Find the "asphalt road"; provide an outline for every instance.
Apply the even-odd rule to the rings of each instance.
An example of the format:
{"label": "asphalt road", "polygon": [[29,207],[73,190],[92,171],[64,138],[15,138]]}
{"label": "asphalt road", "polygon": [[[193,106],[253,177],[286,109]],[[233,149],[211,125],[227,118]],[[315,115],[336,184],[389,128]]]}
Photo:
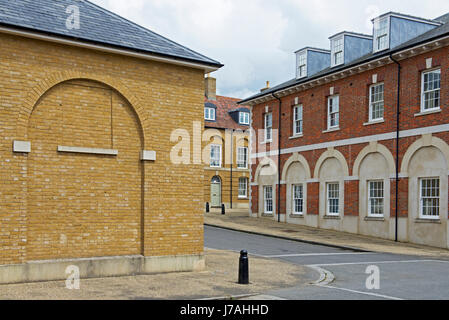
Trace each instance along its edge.
{"label": "asphalt road", "polygon": [[[270,296],[292,300],[422,300],[449,300],[449,261],[439,259],[381,253],[361,253],[348,250],[273,238],[209,227],[205,227],[205,247],[215,249],[230,250],[238,252],[244,249],[248,251],[250,255],[273,259],[278,259],[292,263],[307,266],[308,271],[306,275],[307,284],[299,287],[286,288],[279,290],[263,293]],[[275,276],[275,269],[272,274],[266,276]]]}

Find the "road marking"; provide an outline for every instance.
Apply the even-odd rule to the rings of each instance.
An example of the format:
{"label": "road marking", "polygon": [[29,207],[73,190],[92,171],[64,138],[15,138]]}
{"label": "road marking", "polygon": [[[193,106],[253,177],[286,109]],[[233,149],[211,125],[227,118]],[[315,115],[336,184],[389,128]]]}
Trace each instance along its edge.
{"label": "road marking", "polygon": [[331,256],[350,255],[373,255],[378,253],[358,253],[354,252],[352,253],[316,253],[296,254],[276,255],[263,256],[266,258],[275,258],[294,257],[307,257],[312,256],[310,257],[317,256]]}
{"label": "road marking", "polygon": [[385,264],[404,263],[408,263],[429,262],[436,262],[449,263],[449,261],[435,260],[404,260],[402,261],[385,261],[365,262],[359,262],[343,263],[323,264],[307,265],[310,267],[314,267],[333,266],[337,266],[356,265],[370,265]]}
{"label": "road marking", "polygon": [[329,271],[325,269],[315,266],[310,266],[308,267],[316,271],[320,274],[320,278],[312,284],[315,285],[320,285],[322,286],[327,285],[331,283],[335,280],[335,277],[332,272]]}
{"label": "road marking", "polygon": [[403,300],[405,299],[390,296],[379,294],[366,292],[360,291],[344,288],[337,287],[326,285],[321,285],[317,284],[316,286],[321,287],[332,289],[334,289],[348,292],[366,295],[378,297],[391,300]]}

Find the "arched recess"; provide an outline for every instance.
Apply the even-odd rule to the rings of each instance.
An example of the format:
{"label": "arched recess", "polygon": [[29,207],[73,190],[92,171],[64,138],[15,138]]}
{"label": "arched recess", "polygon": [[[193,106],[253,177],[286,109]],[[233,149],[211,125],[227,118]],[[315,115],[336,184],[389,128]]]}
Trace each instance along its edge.
{"label": "arched recess", "polygon": [[122,81],[117,78],[110,77],[110,76],[78,71],[65,71],[54,73],[42,80],[40,80],[36,86],[30,89],[27,97],[19,112],[17,122],[17,139],[28,140],[28,123],[31,115],[35,107],[43,96],[54,87],[61,83],[72,80],[83,80],[96,81],[104,84],[110,87],[119,93],[124,99],[128,101],[138,118],[142,131],[141,133],[144,141],[144,147],[147,144],[146,133],[150,131],[149,124],[145,115],[145,110],[141,103]]}
{"label": "arched recess", "polygon": [[259,177],[261,172],[264,167],[271,167],[274,171],[275,174],[277,172],[277,168],[276,164],[272,159],[268,158],[264,158],[259,164],[256,170],[254,178],[254,182],[258,183]]}
{"label": "arched recess", "polygon": [[307,178],[307,179],[311,179],[311,172],[310,167],[307,161],[304,156],[300,155],[299,153],[295,153],[290,157],[284,165],[284,166],[282,174],[282,181],[286,181],[287,173],[289,168],[293,163],[297,162],[301,163],[304,167],[306,172]]}
{"label": "arched recess", "polygon": [[359,175],[360,169],[361,164],[366,157],[370,154],[375,153],[379,153],[383,155],[387,162],[390,175],[394,175],[396,171],[395,159],[388,148],[383,145],[376,142],[371,143],[360,152],[355,161],[353,169],[353,175]]}
{"label": "arched recess", "polygon": [[315,179],[319,179],[320,170],[322,165],[327,159],[331,158],[335,158],[340,162],[343,172],[343,176],[349,176],[349,168],[345,158],[342,153],[337,150],[330,148],[325,152],[321,155],[316,164],[314,172],[314,177]]}
{"label": "arched recess", "polygon": [[422,148],[427,147],[431,147],[431,146],[435,147],[441,151],[445,157],[448,168],[449,166],[449,146],[446,142],[439,138],[435,137],[430,134],[424,135],[410,146],[404,156],[401,167],[401,174],[407,175],[409,172],[409,168],[410,162],[413,156],[416,152]]}

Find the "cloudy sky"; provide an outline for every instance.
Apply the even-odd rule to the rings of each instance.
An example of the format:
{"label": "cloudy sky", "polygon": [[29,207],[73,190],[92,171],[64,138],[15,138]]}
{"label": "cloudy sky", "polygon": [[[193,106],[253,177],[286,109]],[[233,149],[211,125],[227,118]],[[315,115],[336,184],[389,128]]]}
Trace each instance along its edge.
{"label": "cloudy sky", "polygon": [[420,0],[286,0],[110,0],[91,0],[91,1],[190,48],[225,64],[223,68],[212,75],[217,78],[218,94],[240,98],[245,98],[259,91],[268,80],[275,85],[294,78],[295,62],[294,51],[306,46],[329,48],[328,37],[343,30],[372,34],[371,18],[389,11],[399,12],[426,18],[435,18],[449,12],[449,0],[424,1]]}

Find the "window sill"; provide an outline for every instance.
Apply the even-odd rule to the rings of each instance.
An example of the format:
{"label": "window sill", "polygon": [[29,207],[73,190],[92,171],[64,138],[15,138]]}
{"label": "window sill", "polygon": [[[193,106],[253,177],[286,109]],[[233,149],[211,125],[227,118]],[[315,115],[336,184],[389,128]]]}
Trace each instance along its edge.
{"label": "window sill", "polygon": [[414,115],[416,117],[424,116],[434,114],[440,113],[443,111],[440,109],[435,109],[433,110],[423,111]]}
{"label": "window sill", "polygon": [[340,216],[326,215],[323,217],[323,219],[328,220],[341,220],[341,217]]}
{"label": "window sill", "polygon": [[385,123],[385,120],[383,119],[381,120],[374,120],[363,124],[364,126],[368,126],[373,125]]}
{"label": "window sill", "polygon": [[238,197],[238,200],[249,200],[249,198],[247,197]]}
{"label": "window sill", "polygon": [[337,131],[340,131],[340,128],[338,127],[334,128],[331,128],[322,132],[323,133],[329,133]]}
{"label": "window sill", "polygon": [[385,220],[385,218],[383,217],[376,217],[368,216],[366,217],[365,217],[364,221],[371,221],[384,222]]}
{"label": "window sill", "polygon": [[270,144],[274,141],[270,140],[268,141],[264,141],[259,144],[263,145]]}
{"label": "window sill", "polygon": [[304,214],[290,214],[290,216],[288,217],[295,219],[304,219]]}
{"label": "window sill", "polygon": [[420,223],[437,224],[441,224],[441,220],[439,219],[433,219],[417,218],[419,219],[415,219],[415,223]]}
{"label": "window sill", "polygon": [[262,217],[274,217],[274,214],[272,213],[264,213],[263,212]]}
{"label": "window sill", "polygon": [[288,138],[291,140],[296,139],[303,138],[303,134],[299,134],[297,135],[295,135]]}

